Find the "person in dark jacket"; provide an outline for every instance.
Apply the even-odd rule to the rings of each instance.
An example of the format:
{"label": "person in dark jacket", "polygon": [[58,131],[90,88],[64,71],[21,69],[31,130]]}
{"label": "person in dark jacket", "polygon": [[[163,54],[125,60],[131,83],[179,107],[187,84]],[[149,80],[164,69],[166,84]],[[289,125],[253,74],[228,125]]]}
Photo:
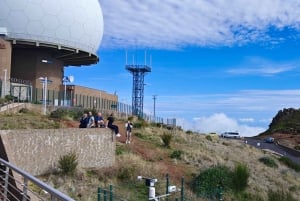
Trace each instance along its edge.
{"label": "person in dark jacket", "polygon": [[79,128],[87,128],[88,123],[89,121],[88,114],[86,113],[84,113],[80,120],[80,123]]}
{"label": "person in dark jacket", "polygon": [[111,114],[107,119],[107,123],[106,128],[108,128],[112,129],[115,133],[116,137],[120,137],[122,135],[119,133],[119,129],[118,126],[113,124],[114,120],[114,115],[112,112]]}

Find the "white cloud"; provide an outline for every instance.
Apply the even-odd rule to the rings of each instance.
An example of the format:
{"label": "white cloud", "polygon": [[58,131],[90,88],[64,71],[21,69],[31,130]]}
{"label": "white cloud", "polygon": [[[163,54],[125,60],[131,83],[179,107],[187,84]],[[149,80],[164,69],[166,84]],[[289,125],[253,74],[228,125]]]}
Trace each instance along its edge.
{"label": "white cloud", "polygon": [[176,0],[146,0],[142,1],[132,0],[100,0],[101,5],[104,17],[104,36],[102,44],[104,48],[144,47],[165,49],[169,49],[192,45],[201,46],[231,45],[248,43],[254,41],[268,41],[273,44],[279,43],[285,39],[286,35],[279,36],[272,36],[269,30],[271,28],[275,30],[282,31],[286,28],[297,30],[300,28],[300,9],[294,9],[300,6],[299,0],[250,0],[233,0],[229,2],[221,0],[213,0],[209,1],[203,0],[186,0],[182,1]]}
{"label": "white cloud", "polygon": [[215,113],[210,116],[206,116],[195,118],[194,118],[193,122],[187,122],[182,119],[179,120],[178,124],[182,126],[185,130],[190,130],[197,131],[201,133],[217,132],[219,134],[226,131],[237,131],[239,132],[241,136],[255,136],[266,130],[266,128],[260,127],[249,126],[245,124],[239,124],[237,120],[230,118],[223,113]]}
{"label": "white cloud", "polygon": [[296,61],[288,63],[283,63],[270,61],[257,57],[251,57],[245,59],[244,64],[241,64],[241,66],[232,68],[226,71],[228,73],[236,75],[250,75],[269,76],[274,75],[291,71],[296,69],[298,65],[299,61]]}

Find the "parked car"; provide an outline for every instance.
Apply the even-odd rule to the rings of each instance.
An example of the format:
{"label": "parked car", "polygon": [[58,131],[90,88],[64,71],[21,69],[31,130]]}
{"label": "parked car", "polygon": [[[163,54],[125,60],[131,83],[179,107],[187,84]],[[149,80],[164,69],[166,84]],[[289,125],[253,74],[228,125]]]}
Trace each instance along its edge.
{"label": "parked car", "polygon": [[272,137],[268,137],[264,139],[264,142],[269,143],[274,143],[274,138]]}
{"label": "parked car", "polygon": [[238,132],[225,132],[221,134],[221,137],[226,138],[236,138],[236,139],[240,138],[240,136]]}

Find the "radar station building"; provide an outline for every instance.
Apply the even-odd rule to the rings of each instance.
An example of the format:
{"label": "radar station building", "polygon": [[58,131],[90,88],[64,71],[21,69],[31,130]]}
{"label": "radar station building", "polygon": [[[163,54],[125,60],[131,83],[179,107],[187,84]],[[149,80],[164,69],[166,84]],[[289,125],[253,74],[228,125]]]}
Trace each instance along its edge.
{"label": "radar station building", "polygon": [[[47,1],[34,0],[28,1],[21,1],[1,0],[0,5],[0,96],[12,95],[22,101],[35,101],[39,102],[42,99],[44,90],[49,97],[53,98],[48,104],[62,105],[68,102],[68,105],[78,105],[85,106],[80,97],[85,97],[104,98],[113,101],[117,101],[118,97],[114,94],[109,94],[105,92],[80,86],[72,85],[64,72],[64,68],[69,66],[76,67],[81,67],[95,64],[100,61],[96,53],[101,42],[103,34],[103,17],[101,7],[98,0],[91,0],[87,3],[81,0],[67,0],[61,1],[57,0]],[[84,102],[93,102],[87,98]]]}

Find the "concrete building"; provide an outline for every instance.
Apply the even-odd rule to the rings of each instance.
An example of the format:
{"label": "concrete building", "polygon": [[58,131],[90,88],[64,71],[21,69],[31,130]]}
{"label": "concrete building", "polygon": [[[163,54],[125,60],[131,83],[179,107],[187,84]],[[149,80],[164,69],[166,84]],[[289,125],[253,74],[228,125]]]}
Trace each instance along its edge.
{"label": "concrete building", "polygon": [[[65,104],[67,99],[68,104],[73,104],[75,95],[93,96],[98,97],[101,93],[103,98],[108,98],[117,102],[117,96],[98,90],[74,86],[68,86],[67,91],[63,81],[65,77],[64,68],[70,66],[76,66],[81,67],[98,63],[99,59],[96,53],[101,42],[103,34],[103,19],[101,7],[98,0],[89,0],[88,2],[80,0],[66,0],[62,1],[56,0],[49,1],[31,0],[2,0],[0,3],[0,59],[1,97],[10,94],[16,97],[20,100],[38,102],[42,100],[44,90],[55,98],[50,102],[47,98],[48,104],[56,104],[60,105]],[[51,81],[51,85],[47,83]]]}

